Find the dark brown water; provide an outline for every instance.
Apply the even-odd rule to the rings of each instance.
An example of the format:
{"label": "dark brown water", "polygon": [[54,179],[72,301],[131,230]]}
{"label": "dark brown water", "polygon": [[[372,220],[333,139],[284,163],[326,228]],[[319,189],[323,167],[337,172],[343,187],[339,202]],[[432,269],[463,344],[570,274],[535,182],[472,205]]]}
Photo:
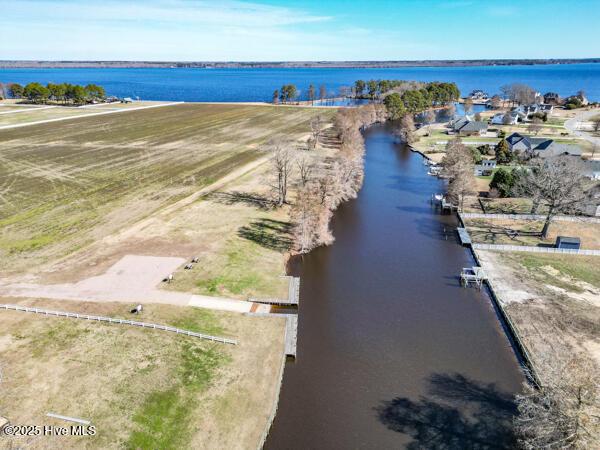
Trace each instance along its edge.
{"label": "dark brown water", "polygon": [[358,199],[346,204],[336,212],[333,226],[336,241],[331,247],[319,249],[304,258],[294,270],[302,277],[297,361],[287,363],[277,416],[266,445],[268,449],[369,449],[416,448],[430,449],[507,448],[513,444],[509,426],[514,410],[511,398],[520,388],[523,378],[515,353],[503,331],[491,302],[485,293],[459,287],[457,275],[463,267],[472,265],[471,257],[454,238],[455,218],[439,215],[429,204],[430,195],[443,189],[440,181],[427,175],[420,156],[393,142],[391,135],[382,128],[375,128],[366,133],[366,178]]}

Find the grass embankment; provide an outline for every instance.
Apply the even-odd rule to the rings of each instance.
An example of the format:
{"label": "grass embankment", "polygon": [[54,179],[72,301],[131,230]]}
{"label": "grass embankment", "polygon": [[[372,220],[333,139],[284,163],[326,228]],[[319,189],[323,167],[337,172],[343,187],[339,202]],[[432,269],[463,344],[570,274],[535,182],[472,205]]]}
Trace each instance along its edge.
{"label": "grass embankment", "polygon": [[[9,419],[12,424],[62,424],[45,418],[48,411],[91,420],[99,433],[92,437],[39,438],[29,443],[28,448],[141,448],[145,449],[212,448],[255,448],[266,425],[277,389],[276,381],[283,357],[283,319],[250,317],[195,309],[153,305],[147,305],[138,320],[167,324],[201,332],[235,337],[240,342],[236,347],[158,331],[62,318],[44,317],[22,312],[0,311],[3,326],[0,332],[0,365],[2,369],[0,388],[0,415]],[[23,304],[118,317],[128,317],[125,305],[19,300]],[[26,441],[2,437],[0,445],[25,445]]]}
{"label": "grass embankment", "polygon": [[[224,105],[181,104],[172,106],[25,127],[0,131],[0,193],[3,201],[0,207],[0,258],[0,271],[12,271],[54,260],[124,228],[144,218],[218,180],[232,171],[263,156],[260,147],[272,137],[284,135],[293,138],[305,137],[309,130],[309,120],[317,114],[333,114],[307,108]],[[188,217],[188,223],[180,222],[178,230],[172,230],[171,241],[165,241],[163,234],[141,237],[129,250],[149,254],[154,249],[159,254],[193,255],[192,251],[203,250],[203,245],[193,247],[190,236],[198,231],[205,216]],[[175,244],[180,242],[191,244],[183,249]],[[108,106],[87,109],[94,111]]]}

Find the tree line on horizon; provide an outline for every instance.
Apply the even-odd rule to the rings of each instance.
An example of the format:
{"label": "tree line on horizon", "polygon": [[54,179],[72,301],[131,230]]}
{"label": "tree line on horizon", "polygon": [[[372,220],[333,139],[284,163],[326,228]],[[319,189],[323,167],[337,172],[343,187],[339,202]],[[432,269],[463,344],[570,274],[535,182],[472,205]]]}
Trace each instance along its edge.
{"label": "tree line on horizon", "polygon": [[[337,93],[328,91],[327,87],[322,83],[317,90],[315,85],[311,83],[306,91],[304,98],[314,104],[315,99],[321,101],[337,96],[344,98],[352,98],[377,102],[382,101],[395,94],[400,95],[407,111],[421,112],[431,106],[445,105],[458,100],[461,94],[455,83],[435,82],[424,83],[426,82],[382,79],[384,80],[356,80],[353,86],[340,86]],[[295,84],[285,84],[273,92],[272,100],[273,104],[295,102],[301,96],[301,92]],[[396,95],[387,101],[392,105],[398,100]],[[408,90],[412,93],[404,95]]]}
{"label": "tree line on horizon", "polygon": [[85,86],[67,83],[49,83],[45,86],[38,82],[32,82],[23,86],[18,83],[11,83],[6,86],[2,85],[0,91],[6,97],[17,99],[23,99],[33,103],[45,103],[52,101],[57,103],[78,105],[98,101],[103,101],[106,97],[105,89],[101,86],[94,84],[89,84]]}

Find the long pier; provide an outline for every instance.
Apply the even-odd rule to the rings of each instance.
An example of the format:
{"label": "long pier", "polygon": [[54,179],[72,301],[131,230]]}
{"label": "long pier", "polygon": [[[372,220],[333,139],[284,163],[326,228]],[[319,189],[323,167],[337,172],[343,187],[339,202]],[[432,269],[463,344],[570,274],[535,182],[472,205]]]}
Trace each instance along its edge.
{"label": "long pier", "polygon": [[286,314],[285,340],[285,355],[296,358],[297,346],[297,338],[298,316],[294,314]]}

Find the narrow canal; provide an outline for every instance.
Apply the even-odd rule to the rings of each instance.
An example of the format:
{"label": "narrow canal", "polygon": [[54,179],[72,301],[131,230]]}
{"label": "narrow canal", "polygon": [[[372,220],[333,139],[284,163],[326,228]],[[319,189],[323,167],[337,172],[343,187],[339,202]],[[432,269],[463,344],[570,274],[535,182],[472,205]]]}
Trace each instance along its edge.
{"label": "narrow canal", "polygon": [[472,265],[471,255],[455,241],[455,217],[439,215],[429,204],[430,195],[443,189],[441,181],[429,176],[420,156],[395,143],[391,134],[377,126],[366,133],[365,182],[357,200],[345,204],[336,212],[333,225],[336,241],[332,246],[314,251],[293,269],[302,279],[300,305],[297,361],[287,363],[277,416],[266,444],[268,449],[504,448],[511,447],[510,423],[514,412],[511,396],[520,389],[523,378],[514,352],[502,329],[490,300],[485,293],[460,287],[457,276],[462,268]]}

